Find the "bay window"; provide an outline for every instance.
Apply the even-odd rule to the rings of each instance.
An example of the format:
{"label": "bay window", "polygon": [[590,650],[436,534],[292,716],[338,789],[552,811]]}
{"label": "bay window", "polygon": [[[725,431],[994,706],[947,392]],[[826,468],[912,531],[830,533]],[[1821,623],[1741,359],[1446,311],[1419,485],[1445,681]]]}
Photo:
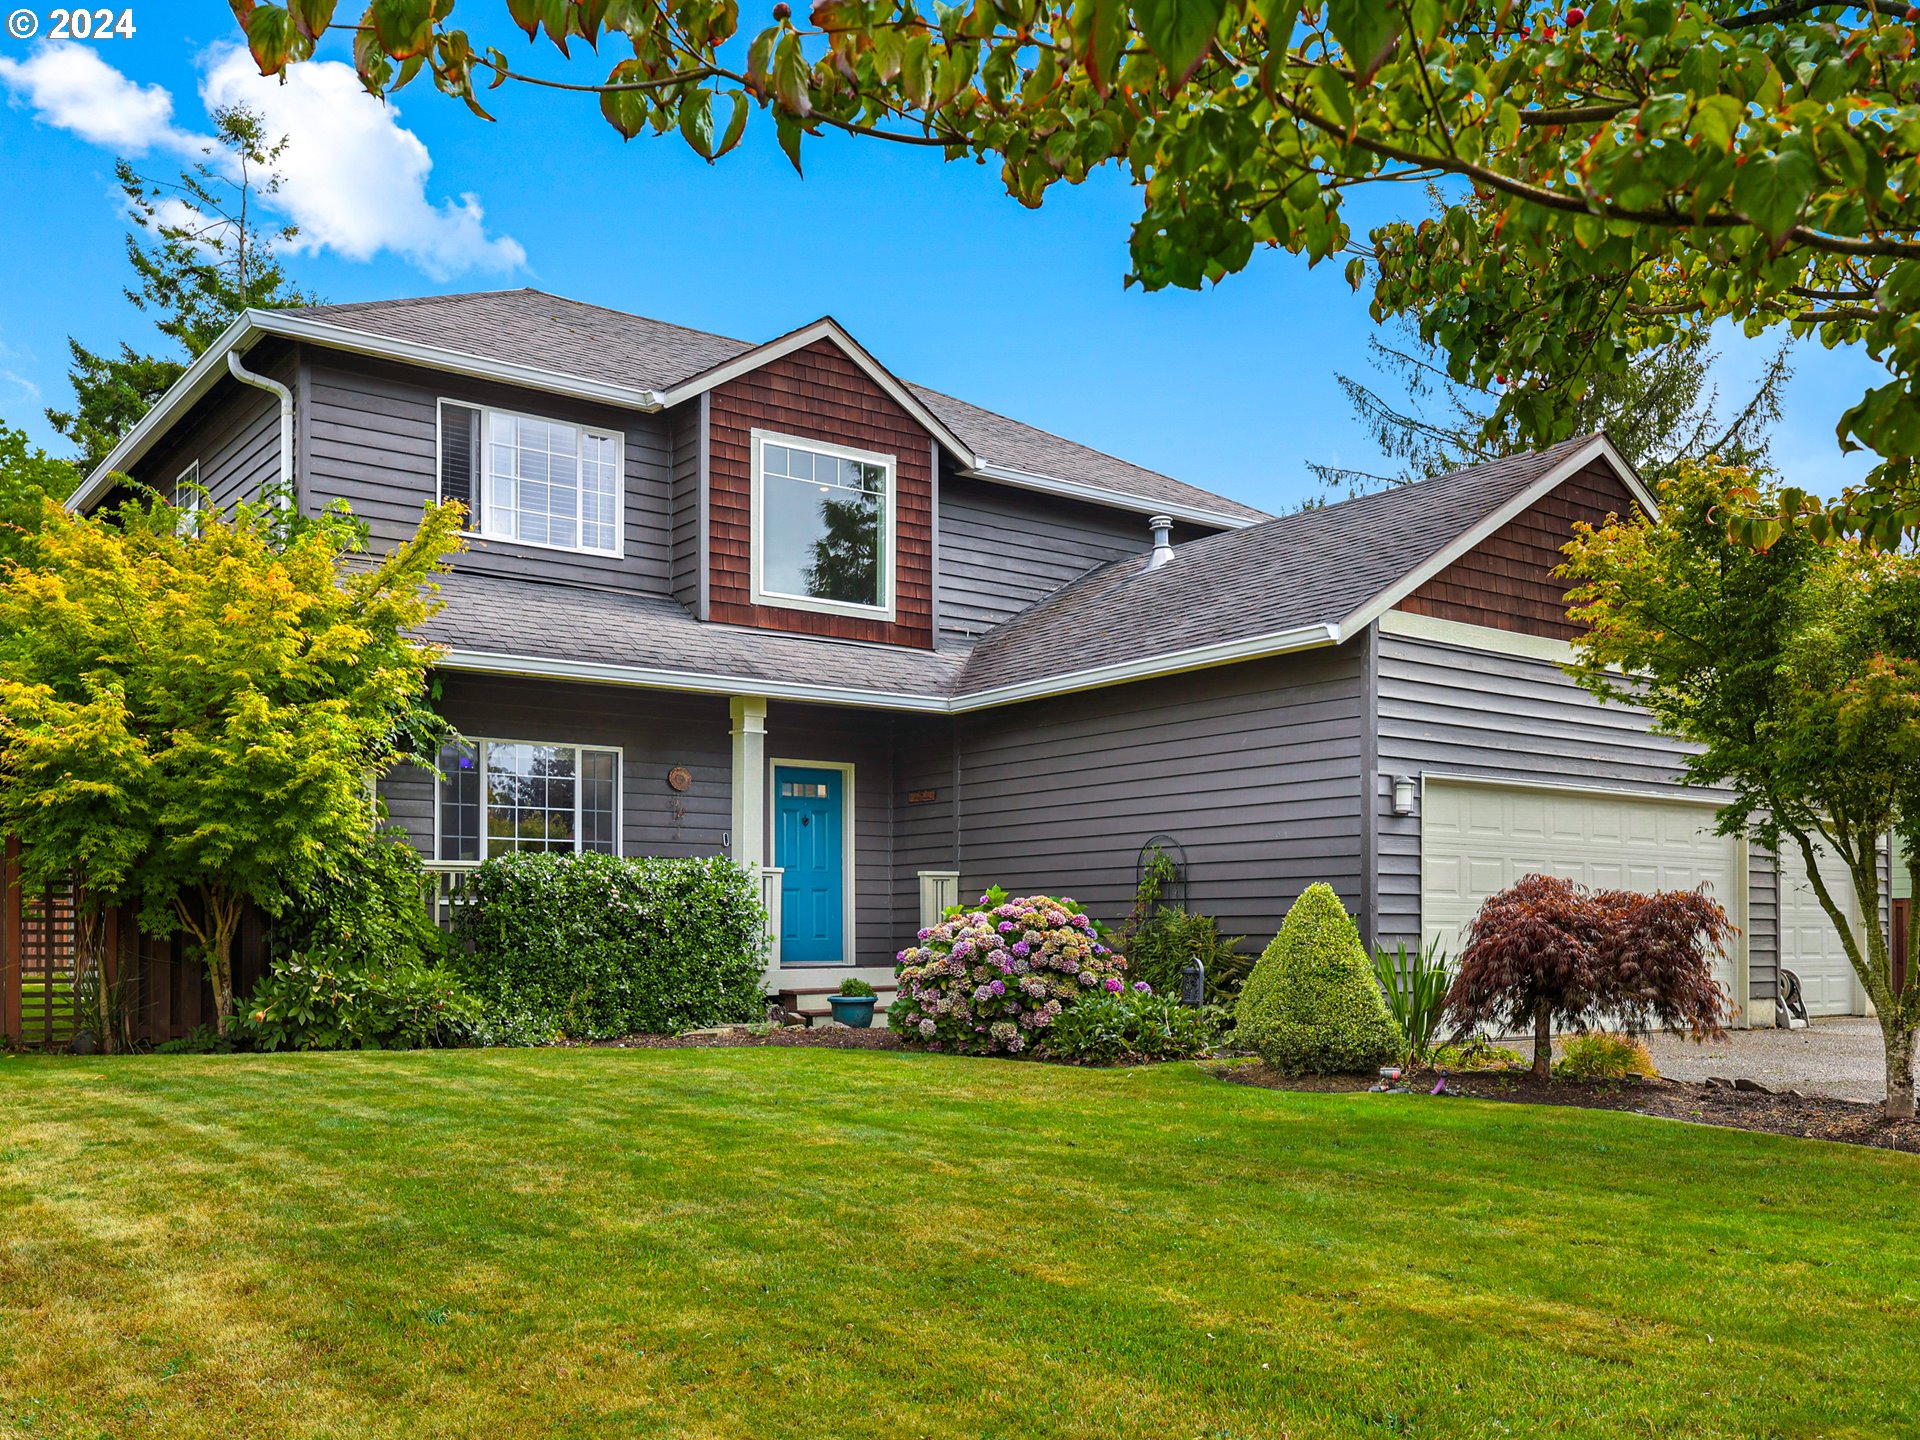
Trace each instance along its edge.
{"label": "bay window", "polygon": [[618,853],[620,753],[612,748],[558,744],[482,740],[442,746],[437,811],[437,856],[442,861],[475,862],[512,851]]}
{"label": "bay window", "polygon": [[892,620],[894,611],[895,457],[755,430],[752,435],[753,601],[758,604]]}

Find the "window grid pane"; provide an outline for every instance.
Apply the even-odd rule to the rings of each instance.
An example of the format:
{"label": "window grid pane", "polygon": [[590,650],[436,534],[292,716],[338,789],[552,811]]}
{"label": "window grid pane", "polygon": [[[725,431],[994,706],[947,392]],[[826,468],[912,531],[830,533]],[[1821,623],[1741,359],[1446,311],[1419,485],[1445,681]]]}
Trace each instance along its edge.
{"label": "window grid pane", "polygon": [[440,783],[440,833],[438,858],[444,861],[477,861],[481,859],[481,777],[479,761],[473,746],[448,744],[441,747],[437,763],[443,777]]}
{"label": "window grid pane", "polygon": [[580,849],[612,854],[617,852],[618,759],[616,752],[590,749],[581,751],[580,810]]}
{"label": "window grid pane", "polygon": [[487,746],[486,757],[488,854],[512,851],[570,851],[575,849],[575,748],[568,746],[511,744]]}
{"label": "window grid pane", "polygon": [[590,434],[573,425],[489,411],[484,517],[486,534],[507,539],[570,548],[582,548],[612,553],[618,550],[619,481],[616,438]]}
{"label": "window grid pane", "polygon": [[760,574],[762,589],[768,593],[878,607],[883,605],[882,553],[887,501],[886,467],[765,441],[761,448],[762,497]]}

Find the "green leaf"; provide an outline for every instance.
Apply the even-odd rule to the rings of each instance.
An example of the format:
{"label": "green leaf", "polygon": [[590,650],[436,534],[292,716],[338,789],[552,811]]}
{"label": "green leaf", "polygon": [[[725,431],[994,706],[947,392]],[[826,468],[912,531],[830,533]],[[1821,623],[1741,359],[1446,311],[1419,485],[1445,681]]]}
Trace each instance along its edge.
{"label": "green leaf", "polygon": [[738,145],[743,135],[749,116],[750,106],[746,95],[738,90],[725,92],[732,105],[732,112],[715,152],[716,157],[726,154]]}
{"label": "green leaf", "polygon": [[773,62],[772,77],[774,95],[785,110],[797,118],[804,118],[813,112],[810,90],[811,71],[803,54],[799,35],[787,32],[776,45]]}
{"label": "green leaf", "polygon": [[392,59],[401,60],[425,54],[431,44],[433,24],[433,0],[372,0],[367,12],[382,50]]}
{"label": "green leaf", "polygon": [[1133,11],[1148,47],[1162,61],[1176,88],[1192,75],[1211,44],[1225,8],[1225,0],[1137,0]]}
{"label": "green leaf", "polygon": [[798,173],[803,173],[800,152],[802,132],[799,120],[787,112],[775,111],[776,134],[779,144]]}
{"label": "green leaf", "polygon": [[1339,42],[1351,66],[1365,79],[1370,79],[1387,57],[1389,47],[1398,35],[1399,19],[1393,7],[1382,0],[1326,0],[1326,23]]}
{"label": "green leaf", "polygon": [[1746,117],[1744,107],[1731,95],[1716,94],[1704,97],[1699,101],[1691,126],[1692,134],[1702,142],[1722,150],[1730,149]]}
{"label": "green leaf", "polygon": [[296,28],[309,39],[316,39],[330,26],[337,0],[289,0],[288,11]]}
{"label": "green leaf", "polygon": [[1746,164],[1736,171],[1732,187],[1732,201],[1735,208],[1778,245],[1793,228],[1813,190],[1817,176],[1812,160],[1799,149],[1749,155]]}
{"label": "green leaf", "polygon": [[246,32],[248,47],[263,76],[281,73],[288,63],[304,59],[312,51],[311,41],[297,30],[288,11],[277,5],[257,5],[247,19]]}
{"label": "green leaf", "polygon": [[[605,118],[626,139],[631,139],[647,126],[650,108],[647,92],[627,90],[603,90],[600,95],[600,107]],[[637,60],[629,59],[616,64],[608,76],[608,83],[613,84],[645,79],[645,73]]]}
{"label": "green leaf", "polygon": [[681,101],[679,113],[679,128],[682,135],[694,150],[705,159],[712,160],[715,153],[710,91],[696,89]]}
{"label": "green leaf", "polygon": [[1338,122],[1343,129],[1351,132],[1354,125],[1354,105],[1351,91],[1344,77],[1330,65],[1315,66],[1309,77],[1311,87],[1327,114]]}

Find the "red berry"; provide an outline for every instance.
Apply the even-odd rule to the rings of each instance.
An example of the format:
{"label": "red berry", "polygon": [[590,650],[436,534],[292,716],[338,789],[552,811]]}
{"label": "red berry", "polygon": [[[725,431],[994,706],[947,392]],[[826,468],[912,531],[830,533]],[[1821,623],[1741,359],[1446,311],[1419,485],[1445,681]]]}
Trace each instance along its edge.
{"label": "red berry", "polygon": [[784,0],[776,4],[772,7],[772,17],[777,22],[785,22],[791,15],[791,8]]}
{"label": "red berry", "polygon": [[1585,20],[1585,11],[1578,7],[1568,8],[1565,16],[1566,24],[1571,27],[1580,25]]}

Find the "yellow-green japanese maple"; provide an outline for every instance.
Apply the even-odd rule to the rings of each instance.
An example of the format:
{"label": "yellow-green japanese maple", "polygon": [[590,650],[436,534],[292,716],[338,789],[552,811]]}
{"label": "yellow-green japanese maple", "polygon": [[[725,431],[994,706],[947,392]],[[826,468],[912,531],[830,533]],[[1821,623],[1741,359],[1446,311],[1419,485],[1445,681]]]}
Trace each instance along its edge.
{"label": "yellow-green japanese maple", "polygon": [[1661,513],[1596,529],[1580,526],[1562,573],[1575,583],[1573,617],[1590,627],[1577,641],[1576,679],[1600,697],[1644,705],[1662,729],[1700,747],[1685,763],[1691,782],[1726,787],[1735,797],[1718,812],[1723,833],[1747,833],[1780,852],[1782,864],[1801,869],[1833,924],[1884,1032],[1888,1115],[1915,1114],[1914,1043],[1920,1028],[1920,929],[1909,936],[1905,987],[1898,990],[1886,929],[1877,921],[1855,929],[1843,894],[1833,894],[1816,861],[1824,844],[1847,868],[1857,915],[1880,917],[1882,848],[1888,834],[1901,834],[1911,858],[1920,839],[1920,557],[1839,535],[1821,521],[1792,527],[1763,550],[1729,538],[1729,522],[1775,512],[1779,500],[1768,483],[1743,470],[1685,465],[1661,490]]}
{"label": "yellow-green japanese maple", "polygon": [[1499,395],[1488,426],[1539,442],[1570,432],[1592,377],[1720,320],[1865,348],[1890,374],[1837,420],[1841,442],[1874,450],[1884,461],[1853,519],[1884,527],[1920,525],[1920,496],[1909,487],[1920,445],[1920,328],[1909,322],[1920,288],[1920,13],[1900,0],[1849,5],[1737,0],[1072,0],[832,0],[764,5],[750,18],[734,0],[320,0],[231,1],[263,74],[309,59],[331,31],[346,32],[367,88],[383,95],[422,74],[484,115],[503,84],[579,89],[624,136],[675,131],[707,158],[737,146],[754,109],[765,109],[796,165],[805,136],[836,132],[999,162],[1006,189],[1026,205],[1111,163],[1138,186],[1143,210],[1131,236],[1134,280],[1194,288],[1244,268],[1258,249],[1277,246],[1317,261],[1354,250],[1346,203],[1353,192],[1440,178],[1448,199],[1439,220],[1379,225],[1349,267],[1356,286],[1372,275],[1374,312],[1418,316],[1423,339],[1445,349],[1451,374]]}
{"label": "yellow-green japanese maple", "polygon": [[363,529],[342,513],[304,520],[272,502],[194,514],[154,499],[85,517],[49,504],[32,569],[16,564],[0,573],[0,831],[18,836],[30,879],[75,882],[91,904],[134,903],[149,933],[185,931],[205,958],[222,1034],[232,1014],[233,939],[249,904],[274,913],[367,831],[373,817],[368,783],[397,759],[424,723],[424,675],[434,651],[409,637],[436,607],[434,576],[458,547],[459,506],[428,508],[414,537],[378,561],[360,553]]}

